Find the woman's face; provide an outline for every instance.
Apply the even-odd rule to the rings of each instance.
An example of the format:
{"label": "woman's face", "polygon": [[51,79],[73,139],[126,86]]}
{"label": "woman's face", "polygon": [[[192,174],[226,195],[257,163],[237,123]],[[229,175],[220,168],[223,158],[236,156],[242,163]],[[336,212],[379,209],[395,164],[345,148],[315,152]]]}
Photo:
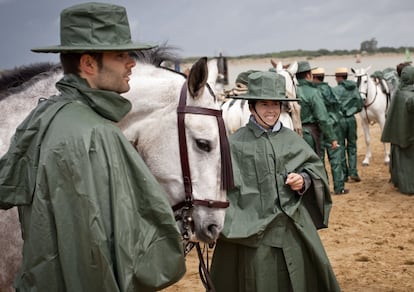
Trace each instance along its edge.
{"label": "woman's face", "polygon": [[266,100],[260,100],[256,102],[254,108],[250,105],[250,112],[255,118],[258,124],[264,128],[268,129],[274,126],[278,120],[280,115],[281,109],[281,105],[280,101]]}

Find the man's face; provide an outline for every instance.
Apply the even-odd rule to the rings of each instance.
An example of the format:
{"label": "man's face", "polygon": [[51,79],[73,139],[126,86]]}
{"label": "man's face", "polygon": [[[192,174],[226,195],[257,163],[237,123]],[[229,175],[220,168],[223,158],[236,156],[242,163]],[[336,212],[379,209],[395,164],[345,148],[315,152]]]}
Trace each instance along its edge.
{"label": "man's face", "polygon": [[129,81],[131,73],[131,69],[137,64],[135,60],[128,52],[124,52],[103,52],[102,67],[97,69],[96,75],[92,78],[91,87],[110,91],[114,91],[121,94],[126,92],[130,90]]}

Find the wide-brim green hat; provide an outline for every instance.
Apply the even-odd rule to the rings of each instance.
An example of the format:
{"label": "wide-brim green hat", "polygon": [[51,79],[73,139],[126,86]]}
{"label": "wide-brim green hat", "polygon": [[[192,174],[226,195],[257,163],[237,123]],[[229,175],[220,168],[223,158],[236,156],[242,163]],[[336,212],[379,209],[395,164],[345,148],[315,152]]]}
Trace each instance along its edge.
{"label": "wide-brim green hat", "polygon": [[54,53],[66,52],[113,51],[129,51],[150,49],[157,46],[153,44],[141,43],[133,43],[131,39],[131,34],[126,9],[121,6],[103,3],[90,2],[82,4],[75,5],[65,9],[61,12],[60,29],[60,36],[61,44],[53,46],[36,48],[32,49],[33,52]]}
{"label": "wide-brim green hat", "polygon": [[298,64],[298,68],[296,72],[296,74],[299,73],[310,71],[311,71],[317,68],[318,67],[311,67],[308,61],[299,61]]}
{"label": "wide-brim green hat", "polygon": [[260,72],[255,72],[248,75],[248,92],[243,95],[233,97],[233,98],[253,100],[263,100],[286,101],[298,101],[298,99],[289,99],[286,95],[286,84],[285,77],[277,73],[268,71],[258,71]]}

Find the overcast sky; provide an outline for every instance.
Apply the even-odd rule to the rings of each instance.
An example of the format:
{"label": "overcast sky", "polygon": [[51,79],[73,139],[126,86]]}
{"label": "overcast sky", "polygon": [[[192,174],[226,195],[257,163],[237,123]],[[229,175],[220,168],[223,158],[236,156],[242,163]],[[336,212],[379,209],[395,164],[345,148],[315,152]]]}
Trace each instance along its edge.
{"label": "overcast sky", "polygon": [[[178,52],[182,57],[215,56],[221,52],[225,55],[235,56],[293,50],[344,49],[348,50],[359,49],[362,41],[376,38],[379,47],[414,46],[414,0],[348,0],[344,1],[332,0],[298,0],[294,1],[262,0],[249,1],[241,0],[124,0],[122,1],[99,1],[115,3],[127,7],[133,40],[168,44],[180,48]],[[31,53],[30,48],[59,44],[59,15],[61,10],[74,4],[85,2],[73,0],[0,0],[0,69],[6,69],[41,61],[58,61],[58,55]]]}

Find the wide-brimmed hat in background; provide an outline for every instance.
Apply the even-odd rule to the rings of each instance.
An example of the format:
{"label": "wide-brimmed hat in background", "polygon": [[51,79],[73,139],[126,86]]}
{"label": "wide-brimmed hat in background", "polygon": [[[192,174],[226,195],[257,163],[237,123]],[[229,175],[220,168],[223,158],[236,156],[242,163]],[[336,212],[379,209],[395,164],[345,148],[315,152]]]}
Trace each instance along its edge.
{"label": "wide-brimmed hat in background", "polygon": [[246,94],[234,97],[239,99],[258,100],[290,101],[298,101],[298,99],[288,99],[286,95],[285,84],[285,77],[277,73],[268,71],[258,71],[248,75],[248,90]]}
{"label": "wide-brimmed hat in background", "polygon": [[348,69],[345,67],[338,67],[340,68],[336,68],[335,72],[335,76],[344,76],[348,75]]}
{"label": "wide-brimmed hat in background", "polygon": [[53,53],[70,52],[110,51],[129,51],[150,49],[156,47],[156,45],[144,43],[133,43],[131,39],[131,34],[126,9],[121,6],[103,3],[90,2],[72,6],[63,10],[60,16],[60,38],[61,44],[53,46],[36,48],[32,49],[33,52]]}
{"label": "wide-brimmed hat in background", "polygon": [[296,72],[296,74],[299,73],[315,70],[313,69],[316,69],[316,67],[311,67],[308,61],[299,61],[298,64],[298,68]]}
{"label": "wide-brimmed hat in background", "polygon": [[311,73],[312,71],[312,75],[319,76],[323,76],[325,75],[325,71],[324,68],[320,67],[316,67],[318,68],[312,70]]}

